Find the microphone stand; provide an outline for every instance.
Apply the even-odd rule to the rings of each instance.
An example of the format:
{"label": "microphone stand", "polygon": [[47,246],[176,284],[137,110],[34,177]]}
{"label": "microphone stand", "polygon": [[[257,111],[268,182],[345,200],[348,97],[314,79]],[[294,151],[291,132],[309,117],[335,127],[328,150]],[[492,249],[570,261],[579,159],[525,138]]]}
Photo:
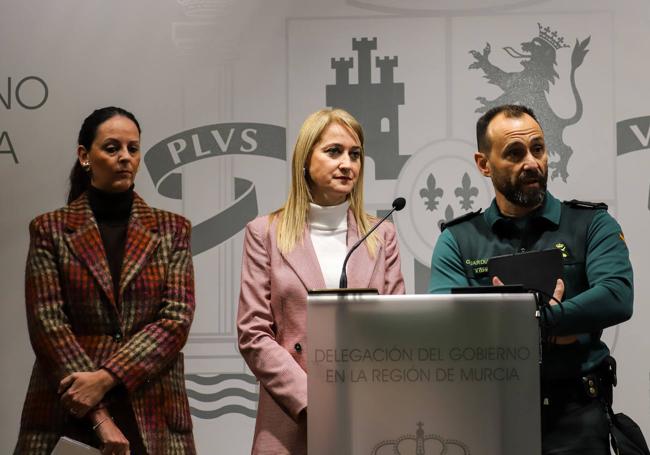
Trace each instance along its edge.
{"label": "microphone stand", "polygon": [[347,263],[352,253],[371,235],[374,230],[388,218],[393,212],[402,210],[406,204],[405,198],[399,197],[393,201],[391,210],[383,217],[360,239],[352,246],[346,255],[343,264],[339,282],[339,288],[329,289],[310,290],[308,294],[327,294],[358,293],[372,293],[376,294],[379,292],[375,289],[370,288],[350,289],[347,288],[347,275],[346,271]]}
{"label": "microphone stand", "polygon": [[348,252],[344,260],[340,277],[339,286],[340,289],[347,289],[347,273],[346,271],[347,263],[352,253],[370,236],[373,231],[391,215],[394,211],[398,210],[394,205],[393,208],[377,223],[360,239],[356,242]]}

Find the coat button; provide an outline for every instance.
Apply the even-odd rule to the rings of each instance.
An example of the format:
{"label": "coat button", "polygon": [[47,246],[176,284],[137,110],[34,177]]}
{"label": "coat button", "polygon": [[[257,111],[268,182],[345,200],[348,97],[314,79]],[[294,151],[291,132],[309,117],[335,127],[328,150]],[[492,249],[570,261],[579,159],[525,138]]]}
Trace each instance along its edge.
{"label": "coat button", "polygon": [[117,332],[113,335],[113,339],[118,342],[120,342],[122,340],[123,336],[121,332]]}
{"label": "coat button", "polygon": [[302,351],[302,347],[300,343],[296,343],[294,346],[294,347],[296,351],[296,352],[300,352]]}

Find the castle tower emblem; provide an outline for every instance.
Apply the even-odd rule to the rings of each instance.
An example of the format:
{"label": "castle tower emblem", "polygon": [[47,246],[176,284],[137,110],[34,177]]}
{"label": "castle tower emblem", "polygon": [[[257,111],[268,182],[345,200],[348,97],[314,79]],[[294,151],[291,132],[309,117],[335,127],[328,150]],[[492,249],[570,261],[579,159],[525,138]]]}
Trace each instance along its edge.
{"label": "castle tower emblem", "polygon": [[356,117],[363,127],[365,138],[365,152],[373,159],[375,166],[375,179],[380,180],[395,180],[409,156],[399,154],[399,119],[398,106],[404,104],[404,83],[394,81],[394,70],[398,65],[398,57],[375,57],[375,64],[380,73],[379,83],[373,83],[371,77],[371,52],[377,49],[377,38],[370,38],[352,39],[352,49],[357,52],[358,80],[356,84],[350,83],[350,71],[354,66],[354,58],[331,58],[331,65],[336,75],[335,84],[326,86],[326,102],[328,106],[341,108],[346,110]]}

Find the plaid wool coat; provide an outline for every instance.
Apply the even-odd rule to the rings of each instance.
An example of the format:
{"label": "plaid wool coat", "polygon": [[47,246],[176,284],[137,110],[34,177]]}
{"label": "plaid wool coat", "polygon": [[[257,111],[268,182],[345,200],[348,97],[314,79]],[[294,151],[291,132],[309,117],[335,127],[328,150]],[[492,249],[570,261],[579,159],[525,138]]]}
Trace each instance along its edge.
{"label": "plaid wool coat", "polygon": [[195,308],[192,258],[190,250],[190,222],[178,215],[149,207],[139,196],[135,195],[128,227],[118,295],[114,295],[113,283],[101,237],[86,194],[63,208],[37,217],[30,223],[30,244],[26,268],[25,290],[27,319],[30,338],[36,357],[23,409],[16,454],[49,455],[71,415],[61,405],[56,391],[59,381],[71,373],[105,368],[119,379],[128,392],[142,439],[150,455],[195,453],[191,420],[184,382],[183,355],[180,351],[187,339]]}

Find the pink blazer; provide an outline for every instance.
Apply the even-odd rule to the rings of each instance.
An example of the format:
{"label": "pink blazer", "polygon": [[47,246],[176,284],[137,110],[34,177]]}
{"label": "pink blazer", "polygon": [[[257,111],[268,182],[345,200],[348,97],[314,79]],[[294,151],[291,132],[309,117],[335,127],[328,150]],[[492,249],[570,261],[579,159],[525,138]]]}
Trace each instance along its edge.
{"label": "pink blazer", "polygon": [[[306,422],[298,416],[307,406],[306,343],[306,306],[307,290],[326,287],[316,254],[306,227],[303,245],[299,243],[287,256],[279,252],[276,242],[276,223],[269,224],[269,216],[261,216],[249,223],[246,228],[243,254],[238,319],[239,348],[249,367],[261,383],[252,454],[307,454]],[[395,229],[391,223],[385,222],[377,230],[382,241],[374,260],[365,245],[361,245],[348,262],[348,287],[353,288],[377,288],[381,294],[403,294],[405,289],[400,267],[400,260]],[[348,211],[348,248],[358,240],[357,226],[351,211]]]}

